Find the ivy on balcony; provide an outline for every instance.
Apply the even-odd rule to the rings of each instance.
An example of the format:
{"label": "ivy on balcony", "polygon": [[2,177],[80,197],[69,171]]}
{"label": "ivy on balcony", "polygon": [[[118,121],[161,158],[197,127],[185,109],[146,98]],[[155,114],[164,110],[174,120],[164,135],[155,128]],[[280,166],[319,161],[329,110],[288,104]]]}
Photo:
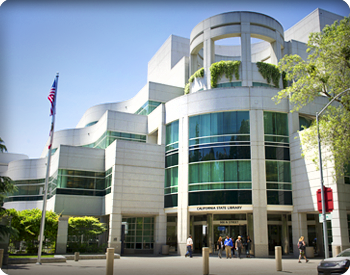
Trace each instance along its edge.
{"label": "ivy on balcony", "polygon": [[239,67],[241,63],[241,61],[222,61],[214,63],[210,66],[211,80],[211,88],[215,88],[217,87],[217,83],[224,74],[230,81],[231,82],[233,78],[233,74],[234,74],[236,79],[239,80]]}
{"label": "ivy on balcony", "polygon": [[204,76],[204,68],[202,68],[198,70],[193,74],[191,75],[189,79],[187,84],[185,85],[185,89],[184,94],[188,94],[190,91],[190,86],[192,82],[193,84],[194,79],[197,78],[203,78]]}

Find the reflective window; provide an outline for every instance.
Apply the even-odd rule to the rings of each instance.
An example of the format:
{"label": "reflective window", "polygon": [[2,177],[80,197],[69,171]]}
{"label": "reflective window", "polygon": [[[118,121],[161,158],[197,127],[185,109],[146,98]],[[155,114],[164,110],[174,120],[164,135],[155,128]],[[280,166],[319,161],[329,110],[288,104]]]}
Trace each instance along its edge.
{"label": "reflective window", "polygon": [[122,222],[125,226],[125,239],[124,243],[126,249],[152,250],[154,246],[154,217],[123,217]]}
{"label": "reflective window", "polygon": [[177,207],[178,178],[178,159],[179,127],[179,122],[178,120],[166,125],[166,143],[165,166],[165,174],[164,195],[165,193],[164,202],[164,208],[171,207]]}
{"label": "reflective window", "polygon": [[236,190],[232,191],[226,190],[224,191],[211,191],[193,192],[189,192],[189,205],[207,205],[228,204],[252,204],[251,190]]}
{"label": "reflective window", "polygon": [[146,141],[146,135],[135,134],[131,133],[118,132],[110,131],[106,131],[96,142],[89,144],[81,146],[83,147],[105,149],[112,143],[116,140],[125,140],[139,142],[145,143]]}
{"label": "reflective window", "polygon": [[314,120],[315,119],[308,118],[310,117],[299,116],[299,130],[301,131],[305,129],[309,128]]}
{"label": "reflective window", "polygon": [[[232,191],[235,199],[226,198],[227,203],[239,202],[237,194],[244,194],[249,197],[248,201],[251,201],[251,192],[246,192],[242,189],[251,190],[251,169],[250,132],[249,111],[236,111],[234,112],[226,112],[212,113],[190,117],[189,120],[189,189],[192,206],[197,203],[204,204],[204,199],[208,198],[207,204],[211,204],[216,201],[215,196],[211,197],[210,193],[217,194],[218,190],[228,190],[224,192],[232,192],[230,190],[243,190],[241,191]],[[213,192],[204,192],[209,190],[217,190]],[[203,195],[199,192],[195,191],[203,191]],[[220,204],[226,203],[222,201]]]}
{"label": "reflective window", "polygon": [[135,114],[142,115],[148,115],[161,104],[161,102],[153,101],[148,100],[142,107],[140,107],[135,113]]}
{"label": "reflective window", "polygon": [[292,191],[291,177],[290,154],[289,141],[288,118],[287,114],[270,112],[264,112],[264,127],[266,170],[267,204],[278,205],[292,205]]}

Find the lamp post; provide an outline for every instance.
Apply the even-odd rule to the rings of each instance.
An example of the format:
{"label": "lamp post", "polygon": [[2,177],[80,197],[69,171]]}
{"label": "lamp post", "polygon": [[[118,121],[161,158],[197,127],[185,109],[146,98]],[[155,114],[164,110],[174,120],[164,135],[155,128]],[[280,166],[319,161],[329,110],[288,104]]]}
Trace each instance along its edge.
{"label": "lamp post", "polygon": [[327,228],[326,217],[325,200],[324,183],[323,178],[322,161],[321,150],[321,146],[319,128],[319,117],[328,106],[336,99],[346,92],[350,90],[350,88],[348,88],[334,97],[320,112],[316,112],[317,135],[318,141],[319,161],[320,170],[321,190],[322,207],[323,225],[324,244],[325,248],[325,258],[329,258],[328,241],[328,237]]}

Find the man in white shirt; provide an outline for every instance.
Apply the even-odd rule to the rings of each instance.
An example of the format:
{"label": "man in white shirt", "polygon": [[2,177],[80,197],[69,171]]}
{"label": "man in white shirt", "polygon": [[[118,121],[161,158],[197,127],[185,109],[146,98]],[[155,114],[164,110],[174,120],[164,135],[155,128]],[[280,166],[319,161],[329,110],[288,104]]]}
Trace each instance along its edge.
{"label": "man in white shirt", "polygon": [[187,251],[185,255],[185,257],[187,257],[189,253],[190,257],[191,258],[192,258],[192,254],[193,246],[192,236],[190,234],[189,236],[186,243],[187,245]]}

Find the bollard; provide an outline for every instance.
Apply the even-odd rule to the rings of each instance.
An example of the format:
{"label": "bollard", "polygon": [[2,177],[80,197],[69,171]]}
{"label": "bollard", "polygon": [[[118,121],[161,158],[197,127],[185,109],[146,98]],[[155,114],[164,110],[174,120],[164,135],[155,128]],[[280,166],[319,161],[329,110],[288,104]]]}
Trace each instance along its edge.
{"label": "bollard", "polygon": [[74,261],[78,261],[79,259],[79,252],[75,252],[74,255]]}
{"label": "bollard", "polygon": [[280,246],[275,246],[275,252],[276,266],[276,270],[278,271],[282,271],[282,247]]}
{"label": "bollard", "polygon": [[114,248],[107,248],[106,259],[106,275],[113,275],[114,263]]}
{"label": "bollard", "polygon": [[3,263],[4,249],[0,249],[0,268],[1,268]]}
{"label": "bollard", "polygon": [[209,275],[209,248],[207,247],[203,247],[202,249],[203,265],[203,275]]}

